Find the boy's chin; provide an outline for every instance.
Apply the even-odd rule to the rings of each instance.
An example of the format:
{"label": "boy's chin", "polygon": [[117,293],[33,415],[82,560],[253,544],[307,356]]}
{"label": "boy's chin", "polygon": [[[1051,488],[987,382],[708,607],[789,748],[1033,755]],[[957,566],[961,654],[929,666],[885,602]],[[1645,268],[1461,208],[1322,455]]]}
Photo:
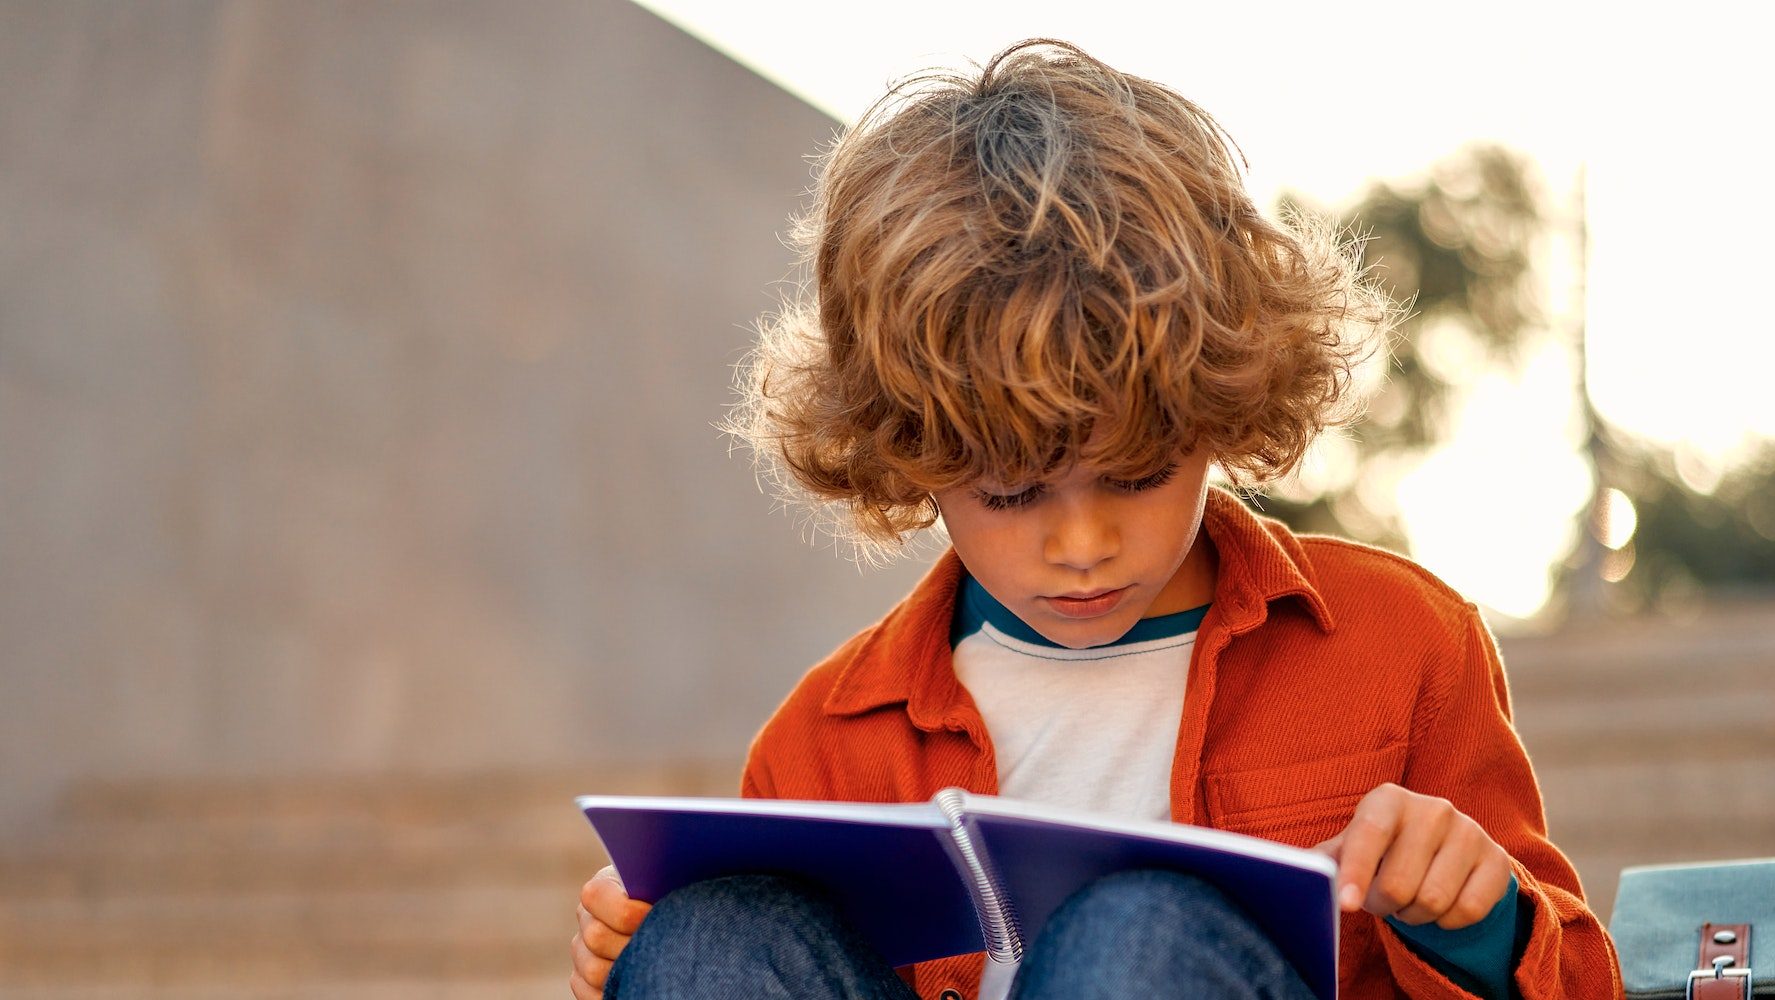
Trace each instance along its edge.
{"label": "boy's chin", "polygon": [[1087,649],[1112,643],[1124,636],[1133,627],[1134,621],[1120,622],[1120,615],[1100,619],[1070,620],[1037,625],[1030,623],[1032,628],[1053,643],[1071,649]]}

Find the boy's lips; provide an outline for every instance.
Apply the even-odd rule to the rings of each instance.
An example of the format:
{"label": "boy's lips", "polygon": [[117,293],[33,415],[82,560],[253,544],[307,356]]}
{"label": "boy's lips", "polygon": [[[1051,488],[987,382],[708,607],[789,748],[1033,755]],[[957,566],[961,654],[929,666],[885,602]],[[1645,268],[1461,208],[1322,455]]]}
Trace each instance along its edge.
{"label": "boy's lips", "polygon": [[1131,585],[1120,588],[1079,593],[1071,595],[1049,596],[1044,598],[1056,612],[1064,616],[1074,618],[1090,618],[1106,614],[1118,605],[1131,587]]}

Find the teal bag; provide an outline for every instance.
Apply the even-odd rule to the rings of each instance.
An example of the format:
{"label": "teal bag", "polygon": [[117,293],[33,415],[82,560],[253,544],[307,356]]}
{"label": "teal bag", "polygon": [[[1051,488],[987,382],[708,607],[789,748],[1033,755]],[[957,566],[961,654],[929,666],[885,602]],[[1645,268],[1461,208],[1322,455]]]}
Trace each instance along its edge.
{"label": "teal bag", "polygon": [[1766,859],[1636,867],[1623,869],[1609,927],[1619,955],[1627,997],[1632,1000],[1740,1000],[1775,997],[1775,858]]}

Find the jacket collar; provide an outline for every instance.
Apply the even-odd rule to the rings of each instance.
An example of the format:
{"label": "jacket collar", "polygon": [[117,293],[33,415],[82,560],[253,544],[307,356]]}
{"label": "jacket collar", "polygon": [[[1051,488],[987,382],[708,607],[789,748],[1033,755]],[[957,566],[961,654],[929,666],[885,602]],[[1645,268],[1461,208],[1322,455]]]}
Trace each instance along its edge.
{"label": "jacket collar", "polygon": [[[911,593],[860,640],[822,706],[828,715],[853,715],[903,701],[914,724],[927,731],[964,728],[964,717],[956,711],[966,695],[953,670],[949,641],[951,618],[963,568],[952,547],[944,552]],[[1236,634],[1256,628],[1268,616],[1271,603],[1288,597],[1299,600],[1322,631],[1329,633],[1335,627],[1328,607],[1314,584],[1315,573],[1298,540],[1281,523],[1258,517],[1233,495],[1216,487],[1209,490],[1201,529],[1214,543],[1218,556],[1213,612],[1203,627],[1224,629]]]}

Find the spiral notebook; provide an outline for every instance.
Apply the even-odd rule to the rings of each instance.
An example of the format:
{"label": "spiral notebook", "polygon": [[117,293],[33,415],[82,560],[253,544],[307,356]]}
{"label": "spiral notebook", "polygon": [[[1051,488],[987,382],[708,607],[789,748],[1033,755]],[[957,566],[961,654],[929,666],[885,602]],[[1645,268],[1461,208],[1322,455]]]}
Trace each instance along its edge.
{"label": "spiral notebook", "polygon": [[1337,912],[1333,890],[1335,864],[1324,855],[1239,834],[1173,823],[1128,821],[948,788],[922,803],[881,804],[755,799],[583,796],[576,800],[605,846],[631,897],[650,902],[695,881],[735,874],[768,873],[794,876],[824,886],[851,924],[894,966],[982,950],[997,961],[1014,962],[1068,895],[1097,878],[1129,868],[1169,868],[1198,875],[1226,892],[1270,935],[1319,998],[1333,1000],[1336,993]]}

